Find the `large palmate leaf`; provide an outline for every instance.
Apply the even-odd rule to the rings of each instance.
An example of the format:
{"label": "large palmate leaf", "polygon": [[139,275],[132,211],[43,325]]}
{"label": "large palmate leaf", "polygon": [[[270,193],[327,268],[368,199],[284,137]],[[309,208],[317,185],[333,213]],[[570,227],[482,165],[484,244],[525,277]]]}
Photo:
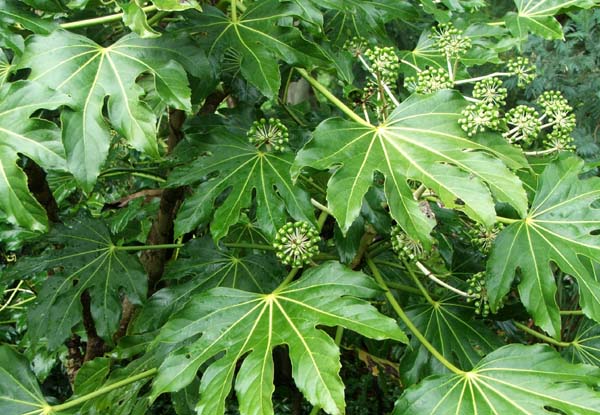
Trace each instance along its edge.
{"label": "large palmate leaf", "polygon": [[302,16],[305,11],[297,4],[272,0],[268,0],[250,4],[247,10],[236,18],[226,15],[215,7],[206,7],[204,13],[192,16],[194,31],[203,32],[202,39],[210,56],[221,57],[227,50],[232,50],[239,55],[239,63],[242,76],[269,98],[277,94],[281,81],[279,66],[279,59],[293,65],[305,66],[307,62],[317,63],[323,60],[324,56],[316,46],[304,39],[301,33],[295,26],[279,26],[280,20],[286,17]]}
{"label": "large palmate leaf", "polygon": [[[254,190],[256,194],[257,218],[258,226],[267,234],[272,236],[287,220],[288,214],[295,219],[314,222],[314,212],[308,194],[298,187],[293,185],[289,172],[293,161],[293,154],[289,152],[264,152],[249,143],[245,133],[234,134],[224,128],[216,128],[208,138],[202,135],[189,134],[188,137],[200,143],[194,148],[199,152],[209,154],[199,158],[194,162],[173,171],[168,180],[169,185],[179,186],[205,180],[196,187],[194,194],[185,200],[177,216],[175,227],[175,235],[181,235],[194,229],[201,223],[211,220],[211,232],[216,241],[226,235],[230,227],[239,221],[241,210],[252,206]],[[225,192],[229,192],[219,207],[215,209],[215,199]]]}
{"label": "large palmate leaf", "polygon": [[36,305],[29,310],[29,332],[32,339],[47,338],[49,348],[53,349],[60,345],[71,333],[71,328],[82,320],[81,296],[86,290],[90,296],[91,311],[98,334],[107,341],[111,342],[111,337],[118,327],[121,311],[121,296],[125,294],[132,303],[139,305],[146,295],[146,276],[137,257],[121,250],[115,246],[107,229],[101,221],[86,219],[73,220],[68,226],[57,227],[50,232],[49,239],[52,243],[63,245],[63,249],[52,249],[41,257],[29,259],[18,265],[12,274],[23,276],[47,269],[53,270],[53,274],[49,276],[38,294]]}
{"label": "large palmate leaf", "polygon": [[32,230],[44,230],[47,226],[46,212],[29,191],[25,172],[16,164],[19,158],[18,153],[25,154],[45,168],[66,170],[63,146],[60,141],[60,130],[51,122],[37,118],[29,117],[40,108],[53,109],[71,102],[69,97],[34,82],[20,81],[12,84],[6,84],[0,87],[0,195],[0,209],[10,223]]}
{"label": "large palmate leaf", "polygon": [[[414,306],[406,310],[407,314],[413,323],[442,355],[451,362],[464,370],[470,370],[480,361],[482,357],[503,345],[498,337],[480,321],[473,318],[473,309],[459,302],[454,298],[436,301],[435,306],[427,303]],[[430,374],[446,373],[447,369],[424,347],[418,339],[413,338],[411,342],[412,347],[405,352],[400,365],[400,374],[408,384],[414,384]]]}
{"label": "large palmate leaf", "polygon": [[583,161],[575,157],[564,157],[546,168],[540,178],[535,197],[527,215],[504,229],[496,239],[487,267],[487,288],[491,307],[494,311],[508,292],[515,277],[515,270],[520,269],[519,290],[522,302],[535,319],[536,324],[554,336],[559,336],[561,323],[559,312],[555,297],[557,289],[552,264],[557,265],[562,271],[576,278],[579,289],[579,301],[585,314],[596,321],[600,321],[600,283],[589,269],[589,261],[582,261],[582,255],[600,263],[600,239],[596,232],[600,227],[600,211],[591,205],[600,198],[600,178],[581,180],[577,176],[582,172]]}
{"label": "large palmate leaf", "polygon": [[297,175],[303,166],[325,169],[338,167],[328,183],[327,201],[343,232],[347,231],[359,213],[364,195],[371,185],[376,170],[385,175],[385,192],[392,216],[411,236],[429,244],[429,234],[434,224],[433,220],[426,218],[413,198],[411,189],[407,183],[408,178],[420,182],[434,191],[447,207],[459,208],[475,220],[491,225],[495,220],[494,199],[512,204],[519,213],[524,214],[527,206],[526,196],[519,180],[506,166],[519,167],[525,163],[521,156],[498,136],[487,135],[475,140],[467,138],[457,121],[466,102],[458,93],[448,90],[429,96],[411,96],[397,107],[384,124],[376,127],[338,119],[326,120],[318,126],[311,141],[299,152],[293,168],[293,175]]}
{"label": "large palmate leaf", "polygon": [[600,414],[600,392],[596,389],[600,383],[600,369],[592,366],[570,364],[563,360],[557,352],[546,345],[527,346],[514,344],[500,348],[487,356],[472,370],[463,374],[432,377],[407,390],[397,403],[393,415],[506,414],[517,415],[550,414],[559,413],[567,415],[589,415]]}
{"label": "large palmate leaf", "polygon": [[257,292],[267,293],[274,289],[280,281],[283,271],[283,267],[274,255],[258,254],[243,254],[225,249],[217,249],[210,237],[190,241],[182,250],[177,261],[171,262],[166,268],[162,279],[168,281],[179,280],[179,282],[159,290],[153,295],[136,316],[131,329],[134,333],[158,329],[174,311],[178,310],[188,301],[191,296],[215,287],[228,287]]}
{"label": "large palmate leaf", "polygon": [[179,390],[192,381],[200,367],[214,357],[202,376],[197,413],[215,415],[224,413],[225,399],[230,392],[238,361],[243,358],[235,383],[241,414],[274,414],[271,398],[274,389],[272,349],[279,345],[287,344],[292,365],[292,375],[299,389],[313,405],[319,405],[329,414],[344,414],[344,388],[338,372],[340,368],[339,351],[332,338],[314,326],[342,326],[368,337],[378,339],[390,338],[406,342],[407,338],[393,320],[382,315],[367,302],[358,298],[370,298],[380,292],[378,286],[364,274],[348,270],[338,263],[330,262],[306,272],[302,278],[282,289],[267,295],[232,289],[217,288],[196,296],[164,326],[158,338],[159,342],[182,342],[202,334],[200,338],[169,356],[160,368],[158,377],[154,380],[152,396],[156,397],[163,392]]}
{"label": "large palmate leaf", "polygon": [[141,73],[150,73],[154,78],[157,92],[167,105],[190,111],[190,92],[184,68],[194,75],[200,75],[205,69],[208,73],[206,58],[184,38],[162,36],[157,39],[142,39],[134,35],[125,36],[109,47],[103,47],[82,36],[59,30],[48,36],[33,36],[29,38],[20,65],[31,69],[30,78],[72,96],[75,102],[73,109],[62,113],[63,129],[63,140],[70,170],[85,190],[90,192],[95,182],[100,168],[106,158],[111,139],[110,128],[103,114],[105,97],[109,97],[106,110],[111,124],[133,147],[154,157],[159,156],[156,138],[156,117],[149,106],[139,99],[144,92],[135,80]]}
{"label": "large palmate leaf", "polygon": [[9,345],[0,345],[0,413],[9,415],[42,414],[48,405],[26,358],[15,351]]}
{"label": "large palmate leaf", "polygon": [[570,0],[566,1],[556,0],[514,0],[518,10],[518,13],[508,13],[505,18],[508,29],[516,36],[522,38],[526,37],[529,32],[531,32],[549,39],[563,39],[562,26],[554,16],[564,9],[571,8],[589,8],[595,6],[597,2],[593,0]]}

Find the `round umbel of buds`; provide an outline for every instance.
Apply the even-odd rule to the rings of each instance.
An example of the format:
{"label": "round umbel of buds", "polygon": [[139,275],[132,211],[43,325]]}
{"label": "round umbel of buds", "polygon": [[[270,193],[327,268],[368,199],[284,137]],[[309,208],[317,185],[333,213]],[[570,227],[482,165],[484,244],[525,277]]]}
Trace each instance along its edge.
{"label": "round umbel of buds", "polygon": [[258,121],[254,121],[251,127],[247,132],[247,136],[250,143],[254,145],[258,148],[265,146],[267,150],[272,150],[280,152],[284,150],[286,145],[289,141],[289,135],[287,127],[278,119],[272,118],[268,120],[263,118]]}
{"label": "round umbel of buds", "polygon": [[299,268],[306,264],[310,263],[311,259],[319,252],[318,244],[320,240],[319,233],[313,226],[306,222],[299,221],[297,222],[289,222],[279,229],[276,235],[273,245],[276,251],[276,254],[283,264],[289,265],[295,268]]}
{"label": "round umbel of buds", "polygon": [[485,103],[496,107],[500,107],[506,104],[507,93],[507,89],[503,87],[503,83],[502,80],[496,77],[484,79],[476,83],[473,90],[473,97],[480,100]]}
{"label": "round umbel of buds", "polygon": [[475,314],[480,315],[485,318],[489,315],[490,310],[485,283],[485,272],[480,272],[473,275],[467,280],[468,287],[467,293],[471,296],[467,298],[467,303],[473,303],[475,310]]}
{"label": "round umbel of buds", "polygon": [[463,55],[471,48],[472,44],[471,39],[463,35],[463,32],[450,23],[441,23],[437,27],[429,37],[434,40],[436,46],[448,59],[457,58]]}
{"label": "round umbel of buds", "polygon": [[420,241],[413,239],[409,236],[397,225],[396,225],[391,228],[391,242],[393,250],[400,260],[405,260],[408,262],[413,262],[419,260],[424,254],[424,249]]}
{"label": "round umbel of buds", "polygon": [[470,239],[471,244],[477,249],[485,255],[489,254],[494,241],[498,235],[505,226],[501,223],[497,223],[490,229],[489,229],[483,225],[479,224],[469,230],[468,232]]}
{"label": "round umbel of buds", "polygon": [[522,57],[517,57],[519,58],[512,59],[506,64],[510,73],[517,77],[517,83],[518,87],[523,88],[533,81],[535,78],[535,73],[536,69],[535,65],[530,63],[529,59]]}
{"label": "round umbel of buds", "polygon": [[376,46],[372,48],[365,50],[365,56],[369,59],[370,69],[379,80],[387,84],[391,84],[395,83],[399,75],[399,70],[400,66],[399,59],[397,55],[392,47],[382,47]]}
{"label": "round umbel of buds", "polygon": [[511,143],[522,142],[528,144],[536,138],[540,132],[542,124],[538,113],[534,108],[524,105],[520,105],[513,108],[506,113],[505,118],[509,131],[503,134],[506,139]]}
{"label": "round umbel of buds", "polygon": [[496,130],[500,127],[500,114],[498,108],[490,103],[481,102],[476,104],[469,104],[461,113],[462,117],[458,121],[463,130],[467,133],[468,136],[472,136],[487,129]]}
{"label": "round umbel of buds", "polygon": [[406,78],[405,83],[406,87],[419,94],[429,94],[445,89],[451,89],[453,86],[453,82],[445,69],[441,68],[429,68],[419,72],[416,77],[410,77]]}

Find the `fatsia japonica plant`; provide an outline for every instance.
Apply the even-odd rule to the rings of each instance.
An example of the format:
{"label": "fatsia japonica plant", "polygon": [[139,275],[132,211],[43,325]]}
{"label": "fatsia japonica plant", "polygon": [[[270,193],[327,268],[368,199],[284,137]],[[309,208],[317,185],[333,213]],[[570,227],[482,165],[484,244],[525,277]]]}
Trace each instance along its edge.
{"label": "fatsia japonica plant", "polygon": [[[579,151],[575,130],[583,122],[587,144],[594,142],[600,120],[576,118],[591,113],[571,90],[534,82],[548,72],[542,62],[558,62],[540,42],[563,42],[565,33],[597,32],[598,1],[315,0],[0,0],[0,415],[127,414],[387,414],[400,415],[543,414],[600,415],[600,181],[597,160],[589,150]],[[593,60],[590,46],[583,52],[560,52]]]}

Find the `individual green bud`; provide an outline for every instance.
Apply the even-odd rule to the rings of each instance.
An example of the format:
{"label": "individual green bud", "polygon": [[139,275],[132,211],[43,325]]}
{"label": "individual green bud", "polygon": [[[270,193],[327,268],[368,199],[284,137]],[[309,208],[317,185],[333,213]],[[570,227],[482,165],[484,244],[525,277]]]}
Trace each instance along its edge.
{"label": "individual green bud", "polygon": [[318,244],[320,240],[319,232],[307,222],[298,221],[300,222],[289,222],[279,229],[276,235],[273,245],[276,251],[276,254],[283,264],[289,265],[295,268],[299,268],[309,263],[314,256],[319,253],[319,249]]}
{"label": "individual green bud", "polygon": [[529,144],[538,136],[542,125],[539,113],[534,108],[523,105],[518,106],[513,108],[504,116],[509,129],[510,130],[502,135],[511,143],[523,142]]}
{"label": "individual green bud", "polygon": [[370,69],[376,76],[379,81],[389,84],[395,83],[399,75],[400,63],[399,58],[392,47],[382,47],[376,46],[373,48],[367,49],[364,54],[368,58],[370,65]]}
{"label": "individual green bud", "polygon": [[429,94],[445,89],[450,89],[453,87],[453,83],[447,71],[442,68],[429,68],[419,72],[416,77],[407,77],[405,81],[405,86],[410,90],[419,94]]}
{"label": "individual green bud", "polygon": [[502,80],[496,77],[484,79],[476,83],[473,90],[473,97],[480,100],[485,103],[496,107],[500,107],[506,104],[507,93],[507,89],[503,87],[503,83]]}
{"label": "individual green bud", "polygon": [[451,23],[440,23],[433,31],[430,35],[430,38],[434,40],[436,46],[448,59],[457,58],[465,54],[471,48],[472,44],[470,38],[464,36],[462,31],[458,29]]}
{"label": "individual green bud", "polygon": [[467,133],[468,136],[472,136],[487,129],[496,130],[500,127],[500,113],[497,107],[491,104],[483,102],[468,105],[461,113],[462,117],[458,121],[463,130]]}
{"label": "individual green bud", "polygon": [[285,145],[289,142],[289,135],[287,127],[278,119],[272,118],[268,120],[263,118],[258,121],[254,121],[251,127],[247,132],[247,135],[249,142],[259,148],[264,145],[268,150],[272,149],[275,151],[281,152],[285,149]]}
{"label": "individual green bud", "polygon": [[501,223],[497,223],[490,229],[489,229],[483,225],[479,224],[469,230],[468,232],[470,239],[471,244],[477,249],[484,254],[488,255],[490,251],[494,241],[498,235],[505,226]]}
{"label": "individual green bud", "polygon": [[424,249],[421,242],[413,239],[409,236],[397,225],[396,225],[391,228],[391,240],[392,248],[400,260],[405,260],[409,262],[413,262],[419,260],[424,254]]}
{"label": "individual green bud", "polygon": [[517,57],[519,58],[512,59],[507,63],[508,71],[517,77],[517,83],[518,87],[523,88],[533,81],[535,78],[535,73],[536,69],[535,65],[530,63],[529,59],[522,57]]}

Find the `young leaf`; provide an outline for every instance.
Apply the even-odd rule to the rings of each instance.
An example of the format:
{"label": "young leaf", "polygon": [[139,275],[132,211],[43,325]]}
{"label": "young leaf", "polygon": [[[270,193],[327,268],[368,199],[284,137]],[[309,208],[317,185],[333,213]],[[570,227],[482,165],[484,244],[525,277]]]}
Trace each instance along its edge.
{"label": "young leaf", "polygon": [[471,371],[461,374],[430,377],[419,384],[408,389],[396,404],[393,415],[497,414],[526,415],[549,413],[562,413],[568,415],[589,415],[600,414],[600,393],[595,389],[600,382],[600,369],[596,367],[570,364],[564,361],[557,352],[546,345],[528,346],[513,344],[498,349],[486,357]]}
{"label": "young leaf", "polygon": [[149,106],[139,99],[144,91],[135,81],[140,74],[149,73],[153,75],[158,93],[167,105],[190,111],[190,92],[184,68],[194,76],[209,70],[203,54],[185,39],[165,36],[155,39],[142,39],[134,35],[125,36],[111,46],[103,47],[82,36],[59,30],[46,37],[34,36],[29,38],[20,65],[31,69],[30,79],[35,80],[72,96],[76,104],[72,111],[62,111],[63,139],[69,168],[86,192],[92,189],[101,166],[106,158],[111,139],[110,128],[103,115],[105,97],[109,96],[107,110],[112,126],[135,148],[153,157],[159,157],[156,139],[156,118]]}
{"label": "young leaf", "polygon": [[600,321],[600,282],[590,272],[580,257],[586,257],[596,262],[600,261],[600,250],[597,233],[600,223],[600,211],[591,205],[600,198],[600,179],[596,178],[581,180],[577,176],[582,172],[583,161],[575,157],[563,157],[546,168],[541,176],[534,200],[526,217],[504,228],[495,241],[487,267],[487,287],[491,310],[496,310],[502,298],[507,294],[514,279],[516,269],[520,270],[519,290],[522,302],[535,319],[535,323],[553,336],[559,336],[561,321],[555,297],[557,289],[552,264],[556,265],[564,272],[576,278],[579,289],[579,302],[585,314],[596,321]]}
{"label": "young leaf", "polygon": [[33,371],[31,371],[29,363],[26,358],[13,350],[13,348],[7,345],[0,345],[0,390],[0,413],[9,415],[41,414],[48,405],[45,400]]}
{"label": "young leaf", "polygon": [[559,13],[562,9],[571,8],[589,8],[596,5],[595,0],[571,0],[567,1],[553,0],[514,0],[519,13],[508,13],[505,17],[507,28],[516,36],[520,38],[526,38],[529,32],[531,32],[548,39],[563,39],[562,26],[554,16]]}
{"label": "young leaf", "polygon": [[304,166],[325,169],[338,167],[328,183],[327,202],[344,233],[359,214],[364,195],[372,183],[375,171],[385,174],[385,192],[392,216],[409,235],[429,245],[434,221],[425,217],[414,198],[406,179],[415,180],[432,189],[447,207],[464,210],[471,218],[490,226],[495,222],[494,196],[496,200],[510,203],[519,213],[524,214],[527,206],[526,195],[519,180],[503,163],[508,161],[502,154],[502,148],[512,151],[507,143],[500,144],[500,137],[493,137],[493,145],[468,139],[457,122],[465,102],[458,93],[446,90],[430,96],[412,96],[400,104],[382,125],[375,127],[338,119],[327,120],[318,126],[311,141],[298,154],[292,172],[296,177]]}
{"label": "young leaf", "polygon": [[0,88],[0,195],[0,209],[10,223],[32,230],[44,230],[47,226],[46,212],[29,191],[25,173],[16,163],[19,158],[18,153],[23,153],[45,168],[66,170],[64,152],[56,125],[48,121],[29,117],[39,109],[54,109],[71,103],[69,97],[34,82],[19,81],[12,84],[6,84]]}
{"label": "young leaf", "polygon": [[[473,309],[451,298],[444,300],[437,301],[434,306],[430,304],[423,304],[414,306],[406,310],[407,314],[415,325],[438,351],[443,354],[445,358],[463,370],[470,370],[477,364],[482,357],[503,345],[499,338],[481,322],[473,318]],[[427,350],[415,337],[411,342],[411,348],[407,349],[400,363],[400,372],[403,379],[409,384],[414,384],[430,374],[447,373],[447,369],[434,357]]]}
{"label": "young leaf", "polygon": [[[216,241],[227,235],[230,227],[239,221],[241,209],[251,207],[253,191],[256,191],[257,219],[259,227],[271,237],[287,220],[288,215],[295,219],[314,223],[314,214],[309,195],[293,183],[289,173],[293,160],[293,153],[288,151],[280,152],[265,151],[250,144],[244,133],[236,135],[223,128],[216,128],[208,139],[203,135],[187,134],[191,139],[200,143],[194,148],[201,153],[208,154],[185,166],[174,170],[168,180],[169,185],[176,186],[193,183],[206,179],[195,188],[194,194],[186,199],[178,213],[175,225],[175,235],[181,235],[194,229],[200,224],[211,220],[211,234]],[[219,207],[215,209],[215,199],[229,191]]]}
{"label": "young leaf", "polygon": [[277,94],[281,81],[278,61],[282,60],[292,65],[304,65],[318,63],[324,60],[324,56],[315,45],[307,41],[295,26],[279,26],[278,21],[286,17],[302,16],[303,10],[296,4],[271,0],[267,0],[250,4],[245,12],[236,19],[225,15],[217,8],[207,7],[202,14],[193,16],[194,30],[204,32],[207,54],[220,57],[228,49],[234,50],[241,56],[240,69],[243,77],[267,97],[272,97]]}
{"label": "young leaf", "polygon": [[158,338],[159,342],[176,343],[203,336],[169,356],[161,366],[153,385],[152,397],[156,398],[160,393],[178,390],[191,382],[202,365],[215,357],[204,372],[200,389],[200,401],[197,407],[198,414],[220,415],[224,413],[225,399],[229,393],[238,361],[243,358],[235,383],[241,414],[274,414],[271,398],[274,389],[272,350],[279,345],[287,344],[292,364],[292,375],[299,389],[313,405],[319,405],[329,414],[344,414],[344,387],[338,373],[340,368],[339,350],[331,338],[316,326],[342,326],[368,337],[378,339],[391,338],[407,343],[407,338],[394,321],[382,315],[368,303],[358,298],[370,298],[380,292],[378,286],[362,273],[351,271],[336,262],[329,262],[307,271],[303,277],[280,291],[276,290],[266,296],[233,289],[217,288],[196,296],[164,326]]}
{"label": "young leaf", "polygon": [[146,296],[147,283],[145,274],[136,256],[120,251],[115,246],[106,227],[99,220],[80,219],[72,221],[69,225],[53,229],[49,236],[52,243],[64,245],[63,249],[49,252],[35,260],[31,271],[48,269],[60,267],[55,274],[48,277],[38,296],[38,302],[29,312],[29,333],[36,341],[46,336],[49,349],[55,349],[70,335],[72,327],[81,320],[81,295],[87,290],[91,298],[91,312],[99,335],[109,342],[119,323],[121,311],[121,295],[125,294],[132,303],[139,304]]}

